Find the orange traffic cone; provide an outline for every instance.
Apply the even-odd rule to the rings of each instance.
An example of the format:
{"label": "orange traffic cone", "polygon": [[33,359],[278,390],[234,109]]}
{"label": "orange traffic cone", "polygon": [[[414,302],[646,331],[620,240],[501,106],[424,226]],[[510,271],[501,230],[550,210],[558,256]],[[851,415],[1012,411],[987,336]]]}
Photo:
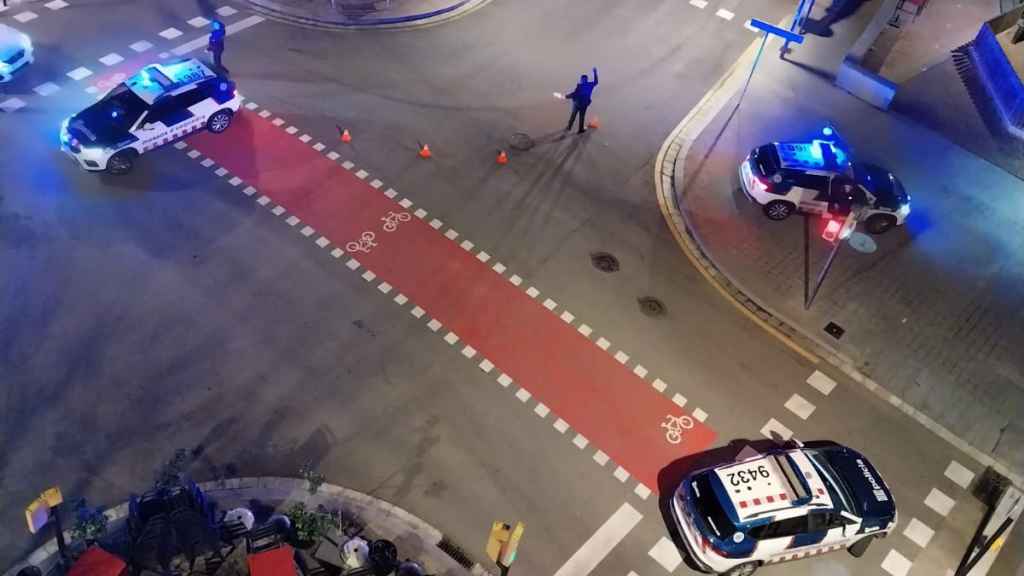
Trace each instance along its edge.
{"label": "orange traffic cone", "polygon": [[600,125],[599,119],[595,116],[590,120],[588,124],[588,128],[593,129],[597,129],[601,126]]}
{"label": "orange traffic cone", "polygon": [[496,159],[496,163],[500,165],[506,165],[509,161],[507,153],[503,150],[499,150],[499,154],[498,154]]}
{"label": "orange traffic cone", "polygon": [[428,159],[432,158],[432,154],[427,144],[422,144],[420,150],[418,154],[422,159]]}
{"label": "orange traffic cone", "polygon": [[343,143],[351,143],[352,141],[352,137],[348,129],[344,129],[341,134],[340,138]]}

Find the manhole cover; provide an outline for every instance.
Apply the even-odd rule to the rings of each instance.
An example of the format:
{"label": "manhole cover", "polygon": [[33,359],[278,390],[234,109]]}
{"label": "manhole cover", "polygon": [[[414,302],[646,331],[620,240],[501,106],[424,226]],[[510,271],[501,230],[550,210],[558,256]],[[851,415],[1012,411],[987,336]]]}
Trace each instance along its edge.
{"label": "manhole cover", "polygon": [[845,329],[839,325],[833,322],[829,322],[824,328],[825,332],[833,337],[838,340],[844,335]]}
{"label": "manhole cover", "polygon": [[877,244],[871,237],[866,234],[858,232],[854,232],[850,236],[848,240],[849,245],[856,251],[867,254],[877,251]]}
{"label": "manhole cover", "polygon": [[510,140],[510,148],[519,151],[526,151],[532,149],[536,143],[527,133],[515,133]]}
{"label": "manhole cover", "polygon": [[663,302],[656,298],[650,297],[643,297],[638,299],[638,303],[641,311],[646,315],[652,317],[656,317],[664,315],[666,311],[666,308]]}
{"label": "manhole cover", "polygon": [[620,268],[620,264],[616,257],[609,253],[603,252],[591,253],[591,258],[593,266],[599,270],[609,273],[618,271]]}

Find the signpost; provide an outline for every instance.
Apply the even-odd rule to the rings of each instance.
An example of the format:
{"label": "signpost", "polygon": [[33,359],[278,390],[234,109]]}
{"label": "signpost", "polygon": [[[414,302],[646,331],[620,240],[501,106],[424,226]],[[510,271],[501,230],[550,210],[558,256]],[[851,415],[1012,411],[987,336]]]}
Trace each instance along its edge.
{"label": "signpost", "polygon": [[62,493],[58,487],[52,487],[41,493],[39,497],[27,506],[25,510],[26,521],[30,532],[34,534],[39,532],[52,518],[56,534],[56,539],[62,564],[66,566],[69,559],[66,547],[60,513],[63,501]]}
{"label": "signpost", "polygon": [[486,555],[499,566],[501,576],[507,576],[510,568],[516,557],[519,544],[526,526],[521,522],[517,522],[515,527],[503,522],[493,522],[486,548]]}
{"label": "signpost", "polygon": [[784,46],[787,46],[790,41],[800,45],[803,41],[803,36],[793,31],[784,29],[766,22],[756,19],[751,19],[749,23],[752,27],[765,33],[742,92],[745,93],[763,53],[766,43],[770,36],[779,36],[785,40]]}

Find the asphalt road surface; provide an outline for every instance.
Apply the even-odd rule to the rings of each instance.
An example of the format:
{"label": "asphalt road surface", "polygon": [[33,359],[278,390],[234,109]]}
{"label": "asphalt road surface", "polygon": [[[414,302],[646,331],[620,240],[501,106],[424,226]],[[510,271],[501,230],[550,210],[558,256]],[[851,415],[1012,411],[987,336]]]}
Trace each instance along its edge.
{"label": "asphalt road surface", "polygon": [[[946,472],[954,461],[977,474],[978,465],[859,386],[791,350],[739,314],[692,269],[665,228],[652,191],[651,162],[668,133],[755,38],[742,24],[751,17],[778,22],[793,6],[777,0],[624,3],[614,0],[499,0],[444,26],[389,32],[327,32],[255,18],[239,3],[80,0],[56,9],[34,2],[0,14],[0,19],[32,35],[38,60],[2,90],[0,121],[0,403],[1,563],[5,568],[32,548],[21,510],[42,488],[55,484],[96,504],[113,504],[144,488],[176,448],[203,448],[194,476],[292,474],[312,460],[331,481],[388,499],[433,523],[480,561],[491,521],[523,520],[528,528],[515,569],[522,574],[555,574],[606,521],[617,529],[613,546],[579,553],[597,574],[688,573],[679,564],[657,501],[675,485],[680,467],[708,454],[732,456],[750,442],[765,443],[767,432],[843,442],[867,453],[894,489],[901,512],[899,530],[856,561],[844,552],[764,570],[764,574],[891,574],[923,555],[921,530],[903,535],[911,520],[938,532],[948,520],[939,492],[957,503],[969,497]],[[205,22],[216,8],[229,26],[225,63],[250,103],[224,135],[201,134],[144,155],[131,175],[120,177],[83,173],[57,147],[58,124],[123,75],[206,33]],[[583,136],[562,135],[569,109],[551,93],[566,91],[595,65],[602,76],[590,113],[601,125]],[[662,421],[686,413],[699,421],[678,445],[666,442]],[[591,261],[597,252],[614,255],[619,270],[602,272]],[[637,301],[659,298],[664,313],[650,317]],[[528,152],[509,149],[516,132],[534,139]],[[339,143],[337,126],[350,129],[352,144]],[[506,167],[493,162],[499,148],[511,153]],[[433,159],[418,158],[420,144],[429,144]]]}

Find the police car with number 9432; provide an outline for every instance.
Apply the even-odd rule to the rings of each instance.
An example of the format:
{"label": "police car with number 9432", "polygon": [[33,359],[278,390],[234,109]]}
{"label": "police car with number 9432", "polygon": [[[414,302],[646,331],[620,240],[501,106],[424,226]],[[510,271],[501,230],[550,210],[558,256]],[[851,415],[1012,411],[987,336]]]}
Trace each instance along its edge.
{"label": "police car with number 9432", "polygon": [[91,106],[65,120],[60,129],[61,149],[75,160],[84,170],[124,174],[131,170],[137,157],[151,150],[175,141],[202,128],[218,134],[227,129],[243,98],[236,92],[234,82],[195,59],[183,59],[178,61],[148,65],[110,90]]}
{"label": "police car with number 9432", "polygon": [[846,548],[855,557],[862,556],[873,539],[886,536],[896,524],[897,512],[891,492],[877,471],[863,455],[849,448],[830,442],[814,442],[757,454],[751,457],[691,473],[681,483],[672,498],[671,510],[690,557],[702,571],[731,576],[749,576],[763,565],[802,559]]}

